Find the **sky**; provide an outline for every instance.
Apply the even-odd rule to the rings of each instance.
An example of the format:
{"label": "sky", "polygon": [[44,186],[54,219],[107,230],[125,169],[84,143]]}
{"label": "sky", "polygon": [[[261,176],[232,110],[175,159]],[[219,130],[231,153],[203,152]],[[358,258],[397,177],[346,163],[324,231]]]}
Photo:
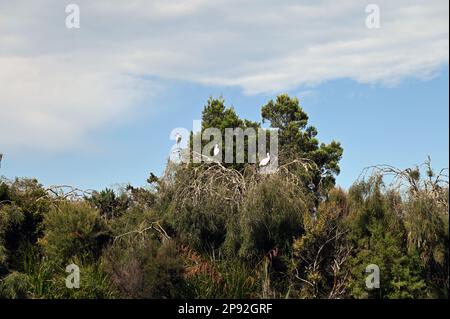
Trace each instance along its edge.
{"label": "sky", "polygon": [[[198,0],[62,1],[58,0],[24,1],[0,0],[0,153],[4,153],[0,174],[10,179],[17,177],[34,177],[46,185],[71,185],[86,189],[100,189],[125,184],[144,185],[149,172],[162,173],[174,141],[170,139],[170,132],[177,127],[192,129],[192,121],[200,119],[202,110],[209,97],[224,96],[226,105],[233,106],[241,117],[260,121],[260,107],[283,92],[298,97],[323,142],[340,141],[344,149],[338,184],[348,188],[366,166],[388,164],[404,168],[419,164],[430,155],[436,168],[448,167],[449,136],[449,13],[448,0],[408,1],[366,1],[356,0],[340,1]],[[80,7],[80,28],[66,28],[66,6],[72,3]],[[371,3],[376,4],[380,14],[380,28],[368,28],[366,6]]]}

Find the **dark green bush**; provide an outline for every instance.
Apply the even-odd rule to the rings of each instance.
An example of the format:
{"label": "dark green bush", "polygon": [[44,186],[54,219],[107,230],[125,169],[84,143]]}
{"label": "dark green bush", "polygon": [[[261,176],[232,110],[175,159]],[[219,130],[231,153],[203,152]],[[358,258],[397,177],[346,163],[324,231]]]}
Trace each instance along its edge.
{"label": "dark green bush", "polygon": [[87,199],[94,207],[98,209],[101,216],[106,218],[110,218],[119,216],[127,209],[129,205],[129,200],[125,193],[117,196],[115,192],[111,189],[106,188],[106,189],[99,192],[93,192],[92,196]]}
{"label": "dark green bush", "polygon": [[24,299],[29,297],[29,292],[30,286],[29,279],[28,275],[22,273],[16,272],[12,272],[7,276],[0,281],[0,299]]}
{"label": "dark green bush", "polygon": [[408,251],[411,253],[417,253],[421,261],[425,267],[425,278],[428,288],[427,296],[432,298],[441,297],[448,298],[449,282],[449,227],[448,208],[442,205],[435,199],[429,197],[421,194],[415,198],[411,198],[404,204],[405,224],[405,230],[407,234]]}
{"label": "dark green bush", "polygon": [[294,238],[298,236],[304,231],[303,220],[304,215],[310,213],[308,208],[309,206],[301,190],[295,185],[284,180],[279,176],[269,176],[251,190],[246,195],[239,213],[238,226],[234,231],[239,233],[230,233],[234,240],[238,239],[240,243],[232,243],[232,240],[228,241],[229,245],[240,247],[238,252],[239,256],[249,259],[254,258],[260,258],[276,247],[287,254]]}
{"label": "dark green bush", "polygon": [[50,202],[46,196],[46,193],[42,186],[34,179],[17,179],[9,184],[2,183],[1,192],[2,199],[0,202],[0,252],[0,268],[1,268],[1,260],[7,256],[8,267],[19,268],[23,258],[23,252],[27,250],[36,243],[37,239],[42,236],[43,226],[43,216],[49,209]]}
{"label": "dark green bush", "polygon": [[[407,236],[401,216],[396,210],[402,202],[399,196],[394,193],[384,191],[384,186],[380,178],[372,178],[368,181],[357,183],[350,189],[349,196],[350,215],[348,220],[351,230],[349,237],[356,249],[353,256],[349,261],[349,265],[353,277],[349,285],[352,297],[361,298],[419,298],[424,296],[426,284],[423,280],[423,266],[415,252],[409,252],[405,244]],[[380,269],[380,289],[369,290],[365,287],[366,267],[370,264],[377,264]]]}
{"label": "dark green bush", "polygon": [[46,256],[57,263],[68,263],[73,256],[90,256],[95,259],[100,256],[102,247],[109,241],[110,237],[109,231],[105,223],[100,217],[99,212],[85,203],[62,202],[56,205],[45,217],[44,223],[45,227],[44,237],[39,241],[44,250]]}
{"label": "dark green bush", "polygon": [[119,292],[121,297],[126,298],[162,299],[171,298],[182,298],[186,296],[187,292],[187,288],[183,274],[183,261],[174,243],[169,241],[163,243],[150,239],[142,239],[138,237],[128,237],[119,240],[105,251],[103,258],[104,260],[104,269]]}
{"label": "dark green bush", "polygon": [[339,189],[331,189],[327,200],[321,203],[318,208],[316,217],[306,214],[304,216],[304,224],[305,232],[294,241],[292,260],[290,267],[292,279],[292,287],[291,295],[303,298],[341,298],[347,295],[344,288],[347,283],[345,280],[348,274],[348,270],[341,266],[346,264],[353,248],[347,238],[348,227],[343,223],[345,217],[348,213],[347,201],[345,192]]}
{"label": "dark green bush", "polygon": [[[200,168],[195,172],[188,167],[176,170],[176,177],[175,181],[161,190],[161,199],[165,204],[158,207],[164,212],[163,217],[165,222],[179,239],[196,250],[209,252],[213,249],[218,249],[223,243],[225,239],[227,231],[227,225],[229,221],[236,218],[238,200],[233,200],[234,193],[234,189],[228,185],[225,180],[215,179],[215,172],[212,168],[208,171],[208,167]],[[208,189],[200,187],[198,183],[206,182],[210,186]],[[228,172],[235,172],[233,169]]]}

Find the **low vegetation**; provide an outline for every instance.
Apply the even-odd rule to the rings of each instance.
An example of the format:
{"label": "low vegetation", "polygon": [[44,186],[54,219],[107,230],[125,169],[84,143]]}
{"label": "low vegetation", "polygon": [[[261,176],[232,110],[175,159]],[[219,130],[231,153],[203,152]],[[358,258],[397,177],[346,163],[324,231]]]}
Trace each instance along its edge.
{"label": "low vegetation", "polygon": [[[429,159],[421,166],[404,170],[386,166],[369,167],[347,191],[337,187],[335,181],[343,151],[339,142],[319,143],[316,128],[308,125],[308,118],[296,99],[282,95],[261,108],[263,120],[278,128],[280,135],[279,168],[272,174],[259,174],[256,164],[222,164],[213,162],[197,164],[176,164],[170,161],[163,176],[157,179],[152,173],[146,187],[128,187],[118,190],[109,189],[90,193],[67,187],[45,187],[33,179],[0,180],[0,298],[448,298],[449,283],[448,226],[448,178],[445,170],[434,172]],[[223,99],[210,99],[203,112],[203,129],[210,127],[260,127],[260,123],[240,119],[232,108],[225,107]],[[73,263],[80,267],[80,288],[66,288],[66,266]],[[366,285],[366,266],[376,264],[380,270],[380,288],[368,289]]]}

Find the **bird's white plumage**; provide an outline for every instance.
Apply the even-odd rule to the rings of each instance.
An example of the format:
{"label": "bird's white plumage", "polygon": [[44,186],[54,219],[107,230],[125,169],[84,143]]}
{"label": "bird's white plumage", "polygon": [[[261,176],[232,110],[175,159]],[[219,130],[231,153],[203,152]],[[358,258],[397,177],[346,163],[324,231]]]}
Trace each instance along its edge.
{"label": "bird's white plumage", "polygon": [[218,155],[220,151],[219,146],[218,144],[215,144],[213,151],[213,156],[217,156]]}
{"label": "bird's white plumage", "polygon": [[267,153],[267,156],[260,161],[259,166],[262,167],[268,165],[270,161],[270,155],[271,154]]}

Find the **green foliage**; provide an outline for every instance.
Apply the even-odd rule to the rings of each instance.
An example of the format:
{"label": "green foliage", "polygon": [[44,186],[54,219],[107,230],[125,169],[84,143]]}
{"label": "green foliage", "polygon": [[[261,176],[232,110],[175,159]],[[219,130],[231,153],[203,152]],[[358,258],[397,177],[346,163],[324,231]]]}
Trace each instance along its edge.
{"label": "green foliage", "polygon": [[38,238],[42,235],[43,225],[43,217],[49,208],[49,202],[45,197],[45,191],[39,183],[33,179],[17,179],[8,185],[2,181],[1,191],[0,212],[0,272],[1,274],[2,262],[4,268],[7,261],[8,267],[17,268],[23,258],[22,253],[35,244]]}
{"label": "green foliage", "polygon": [[7,252],[5,247],[0,243],[0,273],[1,273],[5,272],[6,266],[7,256]]}
{"label": "green foliage", "polygon": [[30,296],[34,298],[47,298],[51,299],[55,298],[59,298],[59,291],[57,288],[53,279],[55,271],[57,267],[46,259],[42,258],[41,252],[38,246],[28,249],[24,255],[23,263],[21,267],[23,272],[27,274],[30,285]]}
{"label": "green foliage", "polygon": [[7,276],[0,281],[0,299],[26,299],[29,295],[29,289],[30,285],[28,275],[16,272],[13,272]]}
{"label": "green foliage", "polygon": [[311,179],[316,191],[319,190],[319,184],[325,189],[328,189],[335,184],[335,175],[339,174],[340,170],[339,163],[343,153],[343,150],[339,142],[333,141],[329,144],[320,144],[316,137],[318,133],[316,128],[312,126],[308,126],[308,116],[300,106],[298,98],[291,98],[286,94],[282,94],[277,97],[275,101],[272,100],[262,107],[262,115],[263,121],[269,121],[272,128],[279,128],[280,162],[282,164],[297,158],[305,158],[314,162],[316,166],[314,173],[303,177]]}
{"label": "green foliage", "polygon": [[[109,189],[93,193],[91,197],[75,198],[46,189],[33,179],[0,180],[0,298],[321,298],[448,298],[449,278],[448,230],[448,181],[442,171],[437,175],[427,160],[425,174],[420,170],[423,166],[403,170],[387,167],[365,180],[359,180],[347,191],[333,187],[343,150],[339,143],[322,144],[317,138],[317,128],[308,125],[308,117],[295,98],[282,94],[261,108],[263,121],[269,121],[271,126],[279,128],[280,147],[278,170],[270,175],[261,174],[260,168],[254,164],[232,164],[206,163],[185,165],[169,162],[162,178],[151,174],[148,180],[150,187],[136,188],[130,185],[117,193]],[[215,127],[224,133],[225,128],[260,128],[261,124],[240,118],[232,107],[227,108],[223,99],[210,98],[203,111],[202,130]],[[66,266],[72,263],[78,264],[81,274],[80,288],[66,288]],[[380,269],[380,289],[368,289],[365,284],[368,264],[377,264]],[[387,173],[404,183],[385,186],[382,175]],[[247,153],[249,140],[245,139],[244,153]]]}
{"label": "green foliage", "polygon": [[[350,284],[353,297],[390,298],[414,298],[423,297],[425,284],[422,278],[422,265],[414,252],[408,252],[405,245],[406,233],[400,217],[395,210],[398,197],[392,194],[382,192],[383,185],[380,178],[372,178],[371,180],[354,185],[350,191],[350,200],[351,214],[349,221],[352,231],[349,237],[358,248],[357,252],[350,261],[352,275],[354,279]],[[365,271],[368,264],[377,264],[380,269],[380,289],[367,290],[364,279],[367,275]]]}
{"label": "green foliage", "polygon": [[23,213],[14,206],[10,205],[6,205],[0,208],[0,273],[7,268],[8,259],[9,255],[7,247],[11,247],[10,239],[12,235],[13,230],[17,229],[19,225],[23,222],[24,218]]}
{"label": "green foliage", "polygon": [[33,249],[26,252],[22,268],[27,275],[26,280],[28,292],[27,297],[42,299],[94,299],[115,298],[119,295],[112,285],[107,275],[103,270],[100,261],[92,261],[92,259],[85,261],[79,257],[74,257],[70,260],[80,268],[80,287],[71,289],[66,287],[66,278],[68,274],[65,270],[65,265],[57,265],[54,261],[42,256],[38,249]]}
{"label": "green foliage", "polygon": [[110,299],[119,297],[119,293],[113,286],[107,274],[103,269],[103,264],[96,262],[83,262],[80,258],[75,258],[73,263],[80,267],[80,288],[67,289],[65,282],[67,274],[63,269],[59,269],[52,274],[52,284],[50,292],[52,296],[43,296],[46,298],[71,299]]}
{"label": "green foliage", "polygon": [[9,187],[6,183],[2,181],[0,184],[0,202],[10,201],[9,192]]}
{"label": "green foliage", "polygon": [[[147,210],[151,208],[155,205],[156,201],[156,193],[155,195],[156,190],[149,189],[141,187],[137,188],[129,185],[125,188],[130,194],[129,205],[132,207],[139,207],[142,209]],[[146,181],[151,184],[155,182],[151,178]]]}
{"label": "green foliage", "polygon": [[[109,221],[109,225],[111,232],[113,236],[119,236],[126,233],[141,230],[149,227],[152,223],[157,222],[159,218],[154,211],[150,210],[143,210],[137,207],[132,207],[118,217],[113,219]],[[158,237],[152,236],[153,239],[157,239]],[[145,235],[149,235],[148,233]]]}
{"label": "green foliage", "polygon": [[70,257],[89,255],[95,258],[100,255],[102,246],[109,240],[109,231],[107,227],[100,217],[99,212],[85,203],[74,203],[64,202],[54,206],[45,217],[44,223],[45,227],[44,237],[39,241],[44,250],[46,256],[57,263],[57,264],[67,262],[72,258]]}
{"label": "green foliage", "polygon": [[421,194],[417,198],[412,198],[405,203],[405,228],[407,235],[408,251],[411,253],[417,253],[425,268],[425,279],[429,287],[428,297],[448,297],[449,283],[449,240],[449,221],[447,208],[442,206],[434,199]]}
{"label": "green foliage", "polygon": [[229,299],[256,298],[260,297],[261,287],[261,281],[256,268],[238,259],[229,258],[231,259],[211,260],[215,266],[220,279],[218,280],[213,275],[200,273],[189,277],[187,280],[193,298],[222,299]]}
{"label": "green foliage", "polygon": [[209,128],[217,128],[224,132],[225,128],[232,128],[243,127],[247,124],[253,124],[250,126],[257,126],[257,124],[249,121],[245,121],[239,118],[235,111],[232,107],[228,108],[225,106],[225,102],[223,98],[215,99],[209,98],[208,102],[204,109],[202,113],[202,130]]}
{"label": "green foliage", "polygon": [[[210,179],[216,183],[211,191],[203,190],[199,192],[194,191],[196,187],[195,181],[204,179],[198,176],[190,169],[179,169],[176,174],[176,179],[171,187],[161,190],[162,201],[170,205],[160,209],[165,213],[163,217],[172,232],[177,235],[181,241],[186,243],[194,249],[202,251],[207,251],[220,247],[223,243],[225,239],[227,231],[227,225],[229,221],[234,219],[236,214],[236,203],[232,201],[224,201],[223,198],[228,198],[232,195],[233,191],[225,182],[211,178]],[[198,193],[198,196],[188,195],[193,193]]]}
{"label": "green foliage", "polygon": [[[224,155],[226,150],[225,145],[225,139],[226,133],[225,129],[230,129],[228,128],[236,129],[238,128],[244,131],[248,128],[258,129],[261,125],[259,123],[239,118],[233,107],[226,107],[224,99],[222,98],[217,99],[209,98],[207,105],[204,108],[202,114],[202,129],[201,133],[203,134],[206,129],[215,128],[221,132],[222,136],[222,157],[225,158]],[[236,159],[238,154],[243,151],[244,154],[240,154],[243,156],[244,160],[248,162],[248,146],[249,140],[253,137],[246,137],[244,141],[243,150],[238,149],[236,145],[232,148],[233,153],[234,163],[225,163],[224,166],[240,170],[241,170],[246,166],[242,163],[236,163]],[[207,140],[202,142],[202,147],[210,141]],[[252,138],[256,140],[256,136]],[[191,139],[191,146],[193,145]]]}
{"label": "green foliage", "polygon": [[229,236],[232,236],[235,242],[229,238],[228,243],[232,247],[239,247],[238,255],[247,259],[260,258],[273,249],[276,248],[288,251],[292,242],[293,238],[297,236],[303,232],[303,216],[309,213],[307,204],[301,191],[293,185],[284,181],[277,176],[272,177],[268,177],[252,189],[249,192],[244,200],[238,216],[238,225]]}
{"label": "green foliage", "polygon": [[125,193],[118,197],[113,190],[107,188],[99,192],[94,192],[88,200],[95,207],[99,210],[101,216],[103,217],[110,218],[115,217],[119,215],[128,208],[128,199]]}
{"label": "green foliage", "polygon": [[345,294],[345,279],[347,275],[347,271],[340,266],[345,264],[351,253],[351,246],[346,237],[348,229],[343,222],[344,217],[348,214],[348,209],[346,195],[344,191],[340,189],[332,189],[329,193],[328,199],[320,204],[316,217],[306,214],[304,217],[304,233],[295,240],[293,244],[293,252],[291,264],[292,288],[293,294],[303,298],[342,298]]}
{"label": "green foliage", "polygon": [[130,238],[121,239],[107,249],[104,255],[104,269],[109,275],[114,286],[120,291],[120,295],[125,298],[160,298],[164,299],[169,298],[181,298],[186,296],[187,288],[183,275],[183,261],[173,243],[167,242],[160,244],[158,241],[150,239]]}
{"label": "green foliage", "polygon": [[218,197],[214,198],[205,196],[203,200],[197,205],[182,206],[180,209],[174,208],[170,211],[170,215],[168,221],[169,223],[181,240],[201,251],[207,251],[221,246],[225,239],[227,222],[230,218],[230,213]]}

